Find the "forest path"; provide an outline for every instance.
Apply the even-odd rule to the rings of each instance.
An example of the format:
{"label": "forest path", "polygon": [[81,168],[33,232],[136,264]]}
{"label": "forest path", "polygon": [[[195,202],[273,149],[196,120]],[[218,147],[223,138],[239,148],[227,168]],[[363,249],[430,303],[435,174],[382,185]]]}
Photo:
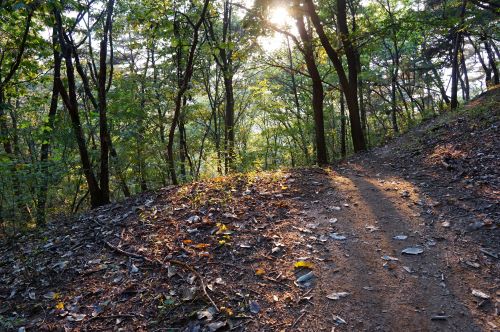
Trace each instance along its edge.
{"label": "forest path", "polygon": [[[317,283],[311,294],[314,307],[303,310],[314,312],[308,319],[306,313],[299,327],[303,330],[324,330],[334,321],[335,330],[364,331],[482,331],[481,323],[476,321],[468,306],[483,305],[481,300],[475,303],[468,284],[464,284],[463,275],[460,270],[460,253],[455,251],[450,240],[436,231],[433,218],[426,215],[425,210],[432,205],[411,182],[390,174],[382,174],[386,168],[374,163],[366,169],[359,164],[351,163],[335,172],[311,172],[310,177],[303,178],[300,186],[304,194],[308,220],[319,221],[313,226],[314,237],[334,233],[347,237],[343,240],[327,239],[324,250],[330,256],[325,259],[334,263],[318,264]],[[409,247],[422,249],[423,253],[416,255],[402,255],[402,250]],[[328,299],[327,295],[336,292],[349,292],[348,296],[335,300]],[[399,235],[408,236],[403,240],[393,239]],[[339,316],[346,324],[335,318]]]}
{"label": "forest path", "polygon": [[[88,212],[76,217],[55,220],[44,230],[21,235],[14,241],[0,241],[0,331],[62,331],[171,331],[194,332],[237,331],[245,332],[380,331],[500,331],[500,134],[500,109],[497,102],[479,102],[489,111],[455,113],[428,121],[382,147],[350,157],[347,161],[329,168],[312,167],[231,175],[148,192]],[[416,255],[402,254],[405,247],[424,251]]]}

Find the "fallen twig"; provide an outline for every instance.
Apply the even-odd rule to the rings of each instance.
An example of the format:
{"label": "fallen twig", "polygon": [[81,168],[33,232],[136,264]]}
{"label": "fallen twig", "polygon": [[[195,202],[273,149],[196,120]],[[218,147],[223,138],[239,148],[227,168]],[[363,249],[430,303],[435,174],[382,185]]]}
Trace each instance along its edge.
{"label": "fallen twig", "polygon": [[291,326],[291,328],[294,328],[301,319],[305,316],[306,312],[304,311],[294,322]]}
{"label": "fallen twig", "polygon": [[157,259],[153,260],[147,257],[137,254],[126,251],[114,246],[108,242],[104,241],[105,245],[109,248],[121,254],[129,257],[143,260],[153,265],[158,265],[162,268],[165,268],[164,263],[166,262],[183,267],[191,272],[197,277],[200,282],[201,287],[204,294],[208,301],[213,305],[217,312],[220,312],[218,307],[207,292],[205,284],[201,275],[192,267],[186,263],[177,260],[169,259],[165,259],[163,263]]}

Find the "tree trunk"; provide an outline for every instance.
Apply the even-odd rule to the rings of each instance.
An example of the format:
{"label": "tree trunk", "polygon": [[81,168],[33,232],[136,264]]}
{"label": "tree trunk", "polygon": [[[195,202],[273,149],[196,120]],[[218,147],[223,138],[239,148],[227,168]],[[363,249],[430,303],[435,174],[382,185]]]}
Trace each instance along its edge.
{"label": "tree trunk", "polygon": [[302,52],[306,63],[307,69],[312,81],[312,103],[315,126],[315,136],[317,159],[318,165],[326,165],[328,162],[325,137],[324,132],[324,121],[323,108],[324,94],[321,76],[320,75],[315,60],[311,37],[306,30],[303,14],[296,17],[297,26],[303,45]]}
{"label": "tree trunk", "polygon": [[342,91],[340,93],[340,124],[341,122],[340,131],[341,155],[342,159],[346,158],[346,125],[345,108],[344,95]]}
{"label": "tree trunk", "polygon": [[450,105],[452,110],[456,109],[458,106],[458,93],[459,71],[459,50],[462,38],[462,34],[461,30],[464,22],[467,0],[463,0],[460,13],[460,23],[457,27],[455,32],[455,36],[453,45],[452,60],[451,87],[451,101]]}
{"label": "tree trunk", "polygon": [[346,5],[345,0],[337,0],[337,10],[338,8],[337,18],[340,34],[348,62],[349,80],[347,77],[341,60],[339,55],[330,42],[324,30],[320,19],[313,4],[312,0],[306,0],[305,4],[306,10],[309,14],[313,24],[322,44],[338,75],[340,84],[344,93],[351,123],[351,134],[355,153],[366,149],[366,144],[364,138],[360,120],[358,99],[357,92],[357,75],[356,60],[353,46],[349,39],[346,12]]}
{"label": "tree trunk", "polygon": [[297,84],[294,70],[293,65],[293,60],[291,46],[290,48],[289,36],[286,36],[288,56],[291,80],[292,84],[292,89],[294,104],[296,112],[297,125],[301,139],[301,148],[304,154],[305,160],[308,165],[310,161],[309,150],[308,152],[307,142],[305,138],[301,123],[302,120],[300,115],[301,109],[298,94]]}
{"label": "tree trunk", "polygon": [[225,146],[226,174],[234,168],[235,151],[234,150],[235,139],[234,126],[234,104],[233,83],[233,79],[232,74],[230,69],[222,72],[224,76],[225,96],[225,102],[226,100],[225,109]]}
{"label": "tree trunk", "polygon": [[485,83],[487,87],[491,84],[492,73],[491,70],[486,64],[481,54],[481,51],[480,44],[476,46],[476,45],[473,41],[469,35],[468,37],[469,41],[473,47],[476,55],[485,73]]}
{"label": "tree trunk", "polygon": [[107,4],[106,13],[106,21],[104,26],[103,37],[100,44],[99,69],[98,78],[98,99],[99,121],[100,158],[100,187],[102,204],[106,204],[110,202],[109,183],[109,144],[110,138],[108,130],[107,111],[107,93],[106,89],[107,83],[107,54],[109,37],[111,30],[114,0],[109,0]]}
{"label": "tree trunk", "polygon": [[[184,111],[181,111],[181,113],[179,119],[179,152],[180,164],[181,180],[182,182],[186,181],[187,177],[186,166],[186,153],[185,149],[186,143],[186,135],[184,119]],[[187,102],[187,98],[185,96],[183,99],[183,106],[185,106]]]}
{"label": "tree trunk", "polygon": [[396,88],[396,74],[394,73],[392,74],[391,83],[391,119],[393,131],[396,133],[399,133],[399,128],[397,122],[397,109]]}
{"label": "tree trunk", "polygon": [[469,102],[470,96],[470,86],[469,82],[468,73],[465,60],[464,51],[464,41],[462,37],[462,44],[460,54],[461,52],[461,72],[463,76],[463,80],[464,84],[463,89],[464,100]]}
{"label": "tree trunk", "polygon": [[484,41],[484,45],[487,53],[491,71],[493,74],[493,79],[494,85],[500,84],[500,77],[498,68],[495,61],[495,56],[493,52],[489,42],[485,39]]}
{"label": "tree trunk", "polygon": [[76,83],[72,58],[72,48],[66,43],[62,25],[62,19],[59,11],[55,10],[54,12],[57,24],[58,37],[61,48],[62,55],[65,60],[68,90],[67,93],[62,82],[61,77],[57,78],[57,87],[61,97],[68,111],[71,121],[81,160],[83,172],[87,182],[92,208],[106,204],[108,202],[102,195],[96,178],[93,172],[84,134],[81,124],[78,108],[78,104]]}
{"label": "tree trunk", "polygon": [[56,48],[57,38],[57,32],[55,28],[53,28],[53,44],[54,66],[53,83],[51,101],[47,121],[44,126],[49,129],[43,131],[43,140],[40,154],[41,182],[39,186],[37,195],[36,220],[38,226],[44,226],[46,223],[46,206],[48,190],[49,169],[48,160],[50,148],[50,143],[54,126],[55,118],[57,110],[59,92],[57,86],[57,78],[60,77],[61,69],[61,56]]}
{"label": "tree trunk", "polygon": [[205,0],[202,11],[198,20],[192,27],[193,29],[193,36],[189,52],[186,66],[182,80],[177,92],[175,103],[174,113],[168,136],[167,151],[169,170],[173,184],[178,184],[175,167],[173,147],[176,127],[178,123],[181,109],[182,99],[187,89],[193,73],[194,59],[195,53],[198,45],[199,37],[199,30],[201,25],[205,19],[206,14],[210,0]]}

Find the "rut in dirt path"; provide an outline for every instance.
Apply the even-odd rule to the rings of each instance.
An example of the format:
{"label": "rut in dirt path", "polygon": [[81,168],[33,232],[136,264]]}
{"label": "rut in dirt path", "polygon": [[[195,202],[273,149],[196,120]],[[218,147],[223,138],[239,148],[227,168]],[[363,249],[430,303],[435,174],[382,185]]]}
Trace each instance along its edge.
{"label": "rut in dirt path", "polygon": [[[471,314],[452,289],[448,282],[447,256],[440,253],[446,244],[433,238],[427,229],[426,221],[409,200],[409,196],[418,196],[407,183],[362,175],[353,169],[346,169],[340,174],[332,172],[324,175],[314,173],[312,183],[328,185],[324,192],[335,192],[335,195],[313,195],[309,203],[314,208],[308,209],[308,218],[322,221],[316,229],[316,233],[333,232],[345,236],[346,240],[331,240],[324,244],[334,263],[325,267],[320,273],[314,293],[316,299],[314,311],[322,310],[325,321],[337,315],[348,323],[338,325],[337,329],[363,331],[482,331],[474,322]],[[404,255],[400,253],[406,247],[416,247],[425,250],[421,255]],[[349,296],[333,301],[325,297],[332,292],[349,292]],[[318,321],[312,321],[303,325],[312,324],[317,331],[325,327]],[[408,236],[405,240],[393,239],[398,235]]]}

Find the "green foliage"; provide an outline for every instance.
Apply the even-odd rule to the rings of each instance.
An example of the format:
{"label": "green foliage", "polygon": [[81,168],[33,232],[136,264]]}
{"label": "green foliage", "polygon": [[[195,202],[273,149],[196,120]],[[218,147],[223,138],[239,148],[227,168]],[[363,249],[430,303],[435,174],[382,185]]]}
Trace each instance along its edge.
{"label": "green foliage", "polygon": [[[210,2],[209,16],[200,30],[199,43],[194,60],[194,71],[181,111],[182,134],[179,125],[174,133],[175,167],[183,182],[226,174],[225,120],[226,94],[224,78],[231,77],[235,112],[235,171],[247,172],[315,164],[315,142],[310,80],[300,47],[294,43],[295,29],[288,26],[288,40],[274,30],[267,20],[276,2],[260,0],[248,11],[229,1],[215,0]],[[63,213],[72,214],[89,206],[87,188],[69,115],[60,97],[54,123],[50,124],[48,115],[52,89],[53,60],[52,29],[55,23],[53,8],[61,11],[65,30],[75,29],[74,36],[83,69],[89,78],[90,90],[97,97],[96,77],[90,73],[90,68],[98,69],[98,45],[103,33],[103,11],[108,1],[85,1],[3,1],[0,7],[0,145],[0,231],[16,232],[33,226],[37,213],[37,205],[47,182],[47,212],[49,217]],[[113,17],[113,77],[107,97],[108,125],[114,152],[111,157],[111,194],[113,200],[170,184],[166,152],[176,95],[193,38],[191,26],[200,14],[202,1],[186,1],[117,0]],[[391,76],[396,76],[396,117],[399,128],[404,131],[447,108],[439,91],[446,88],[450,60],[449,56],[457,24],[460,2],[394,0],[365,2],[351,1],[348,16],[351,39],[359,54],[359,89],[366,130],[365,135],[371,146],[382,144],[395,135],[391,121]],[[325,134],[331,162],[341,158],[341,126],[339,78],[314,32],[313,45],[325,92],[324,106]],[[77,96],[81,122],[93,169],[100,173],[99,114],[84,90],[82,78],[77,74]],[[484,39],[494,44],[499,34],[498,16],[469,2],[463,31],[484,51]],[[340,37],[336,30],[336,0],[315,1],[328,37],[347,65]],[[2,83],[15,64],[29,13],[33,13],[24,53],[9,84]],[[468,66],[476,60],[471,46],[466,43],[464,54]],[[479,78],[470,76],[471,94],[482,91]],[[224,22],[224,6],[231,6],[231,23]],[[346,115],[347,150],[351,151],[349,120]],[[48,161],[41,162],[42,146],[48,146]],[[63,64],[62,79],[65,85],[67,80]],[[108,75],[111,55],[108,51]]]}

